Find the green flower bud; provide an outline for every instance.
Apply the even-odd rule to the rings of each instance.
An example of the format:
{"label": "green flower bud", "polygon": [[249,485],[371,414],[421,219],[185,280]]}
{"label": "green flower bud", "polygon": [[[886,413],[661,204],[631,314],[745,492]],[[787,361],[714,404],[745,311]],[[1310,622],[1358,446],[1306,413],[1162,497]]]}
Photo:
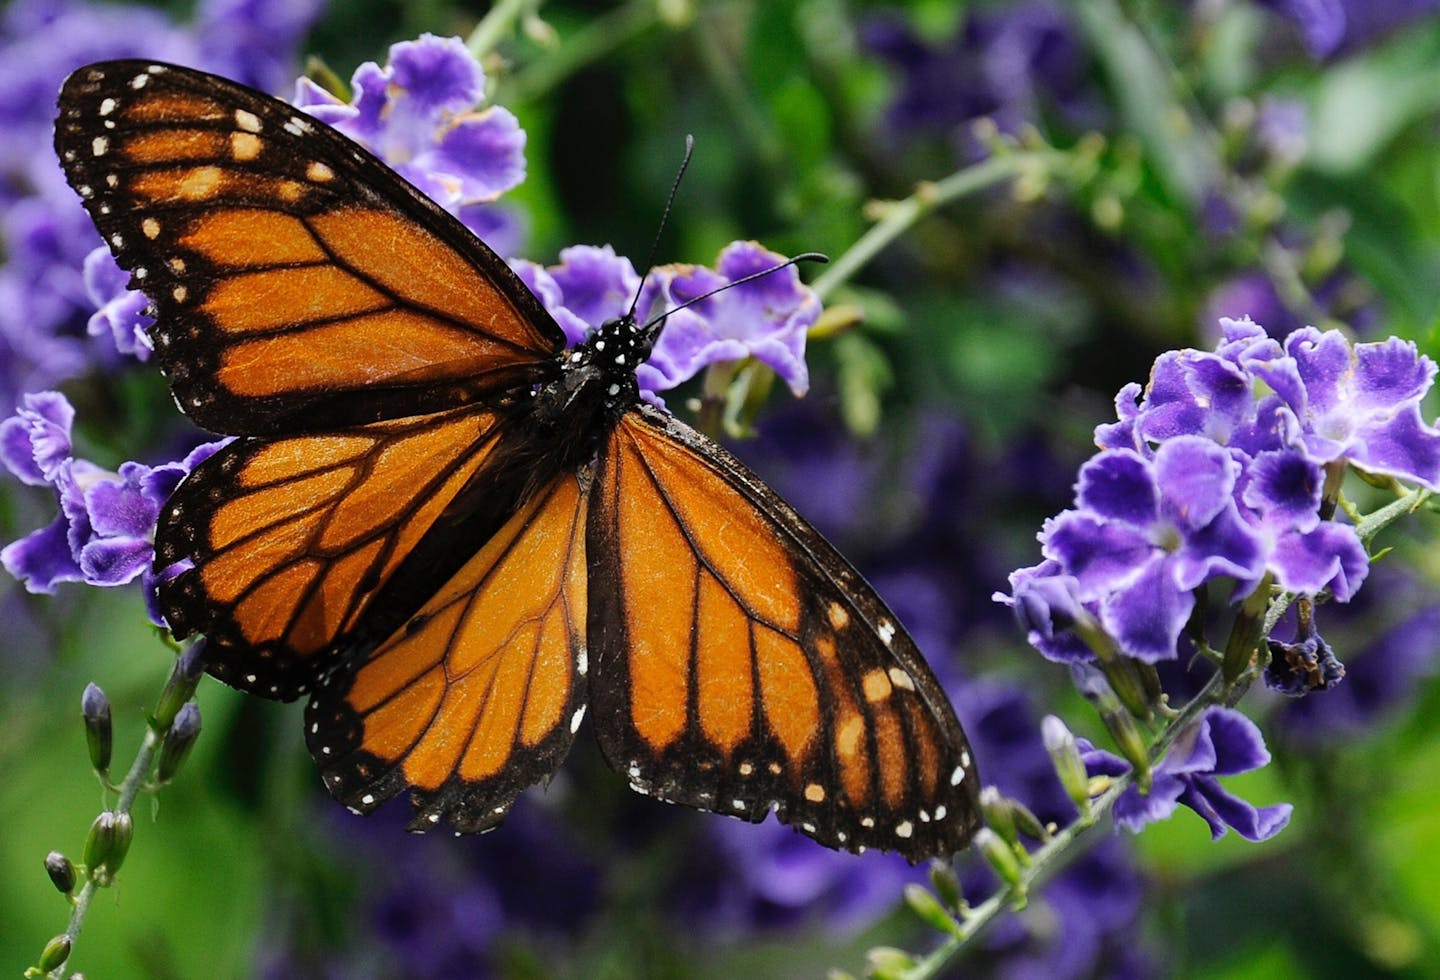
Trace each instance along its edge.
{"label": "green flower bud", "polygon": [[920,884],[912,882],[906,885],[903,892],[906,903],[919,918],[935,930],[959,936],[962,931],[959,925],[943,906],[937,896]]}
{"label": "green flower bud", "polygon": [[929,872],[929,878],[932,886],[945,906],[952,911],[963,914],[967,907],[956,872],[951,864],[933,860]]}
{"label": "green flower bud", "polygon": [[114,877],[123,862],[133,837],[133,821],[128,813],[105,811],[100,814],[93,823],[86,840],[84,854],[89,877],[100,887],[106,887],[113,883]]}
{"label": "green flower bud", "polygon": [[914,958],[904,950],[893,947],[873,947],[866,953],[867,967],[867,975],[878,980],[897,980],[907,974],[915,965]]}
{"label": "green flower bud", "polygon": [[1012,847],[990,828],[983,827],[976,833],[972,843],[991,865],[1003,882],[1013,888],[1019,886],[1021,881],[1021,869],[1019,861]]}
{"label": "green flower bud", "polygon": [[1103,711],[1101,716],[1123,758],[1130,763],[1133,769],[1136,785],[1142,793],[1148,793],[1151,783],[1151,770],[1147,746],[1136,725],[1133,716],[1123,711]]}
{"label": "green flower bud", "polygon": [[52,851],[47,856],[44,863],[46,871],[55,887],[63,894],[69,895],[74,889],[76,882],[76,871],[72,862],[63,854],[57,851]]}
{"label": "green flower bud", "polygon": [[201,718],[197,702],[191,700],[180,709],[163,741],[160,749],[156,777],[157,784],[164,784],[173,777],[193,746],[201,730]]}
{"label": "green flower bud", "polygon": [[985,824],[1007,844],[1013,846],[1018,845],[1019,838],[1009,800],[999,793],[998,789],[992,785],[982,788],[979,795],[979,801]]}
{"label": "green flower bud", "polygon": [[1081,757],[1075,738],[1063,721],[1054,715],[1048,715],[1042,720],[1041,731],[1045,747],[1052,760],[1058,778],[1069,797],[1083,816],[1088,816],[1090,811],[1089,780],[1086,767]]}
{"label": "green flower bud", "polygon": [[37,965],[41,973],[48,973],[62,966],[70,956],[72,945],[72,938],[66,934],[61,934],[54,937],[45,945]]}
{"label": "green flower bud", "polygon": [[111,707],[102,689],[92,682],[87,685],[82,696],[82,714],[85,726],[87,745],[92,766],[101,776],[107,775],[112,756],[113,738]]}
{"label": "green flower bud", "polygon": [[186,647],[177,659],[158,701],[152,717],[152,724],[158,731],[163,732],[169,729],[183,705],[190,701],[205,669],[206,655],[206,645],[203,639]]}

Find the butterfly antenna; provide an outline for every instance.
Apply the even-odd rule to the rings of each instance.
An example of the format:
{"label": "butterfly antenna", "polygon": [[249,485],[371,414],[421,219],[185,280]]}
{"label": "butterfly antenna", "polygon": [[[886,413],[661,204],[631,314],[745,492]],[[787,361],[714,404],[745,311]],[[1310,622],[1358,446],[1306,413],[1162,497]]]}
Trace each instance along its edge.
{"label": "butterfly antenna", "polygon": [[650,320],[640,329],[644,334],[671,315],[697,304],[723,291],[767,276],[791,266],[804,262],[828,263],[828,256],[817,252],[801,253],[775,265],[753,272],[735,280],[726,282],[663,312]]}
{"label": "butterfly antenna", "polygon": [[640,284],[637,288],[630,307],[626,315],[626,320],[633,320],[638,301],[653,264],[664,228],[675,201],[681,181],[688,167],[693,153],[694,139],[692,133],[685,136],[685,149],[681,163],[673,180],[661,217],[654,240],[647,256]]}

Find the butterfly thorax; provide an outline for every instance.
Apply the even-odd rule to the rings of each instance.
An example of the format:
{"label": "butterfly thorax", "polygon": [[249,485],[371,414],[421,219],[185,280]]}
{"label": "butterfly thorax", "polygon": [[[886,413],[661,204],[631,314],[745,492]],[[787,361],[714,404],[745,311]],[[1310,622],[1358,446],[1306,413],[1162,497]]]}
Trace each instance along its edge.
{"label": "butterfly thorax", "polygon": [[654,342],[630,315],[605,322],[581,344],[560,354],[561,372],[557,378],[535,389],[529,419],[531,425],[539,428],[550,453],[570,467],[587,464],[624,413],[635,405],[640,396],[634,368],[648,357]]}

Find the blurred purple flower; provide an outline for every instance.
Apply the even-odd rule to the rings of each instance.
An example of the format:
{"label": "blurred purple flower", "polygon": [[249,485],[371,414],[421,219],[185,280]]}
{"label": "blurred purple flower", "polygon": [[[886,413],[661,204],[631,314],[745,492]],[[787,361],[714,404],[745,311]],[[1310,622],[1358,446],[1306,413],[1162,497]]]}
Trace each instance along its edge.
{"label": "blurred purple flower", "polygon": [[[121,298],[108,273],[92,268],[86,283],[80,271],[100,239],[49,152],[36,152],[52,142],[55,95],[66,75],[83,64],[109,58],[142,57],[195,65],[269,88],[293,71],[296,45],[319,9],[316,0],[207,0],[200,6],[194,28],[182,27],[151,7],[70,0],[18,0],[0,12],[0,132],[0,202],[5,208],[0,237],[0,404],[9,409],[23,392],[44,389],[96,367],[105,368],[117,363],[115,341],[135,352],[136,322],[129,309],[144,301]],[[104,281],[105,310],[94,320],[95,305],[86,290]],[[85,341],[87,318],[92,334],[104,336],[101,342]]]}
{"label": "blurred purple flower", "polygon": [[818,926],[836,936],[849,935],[868,926],[898,906],[905,883],[924,881],[924,869],[912,867],[897,855],[875,852],[859,856],[833,851],[771,819],[755,825],[734,819],[706,820],[702,837],[687,859],[684,876],[676,881],[672,907],[690,928],[716,939],[805,926]]}
{"label": "blurred purple flower", "polygon": [[[1193,810],[1209,823],[1213,840],[1225,835],[1229,827],[1251,842],[1265,840],[1280,832],[1288,823],[1293,807],[1284,803],[1258,808],[1223,789],[1216,777],[1243,773],[1263,767],[1271,760],[1259,730],[1247,717],[1231,709],[1213,706],[1179,737],[1153,774],[1151,791],[1143,796],[1133,784],[1116,801],[1113,812],[1117,823],[1136,833],[1148,823],[1169,819],[1180,804]],[[1130,766],[1117,756],[1094,748],[1082,740],[1082,756],[1091,774],[1116,776],[1128,771]]]}
{"label": "blurred purple flower", "polygon": [[[603,897],[602,869],[551,805],[555,798],[529,792],[518,801],[500,834],[466,837],[400,834],[408,808],[394,805],[362,819],[327,806],[318,821],[317,850],[332,850],[347,868],[359,869],[347,928],[328,949],[316,949],[310,907],[283,908],[272,920],[256,973],[268,976],[402,976],[424,980],[489,976],[501,972],[508,951],[526,941],[542,959],[557,956],[556,948],[576,943],[586,930]],[[324,962],[334,974],[296,967]]]}
{"label": "blurred purple flower", "polygon": [[1014,133],[1025,123],[1040,124],[1042,110],[1055,109],[1078,120],[1095,114],[1084,93],[1088,66],[1085,51],[1061,6],[1033,0],[1000,7],[967,9],[953,39],[936,45],[919,36],[906,20],[892,13],[875,14],[861,26],[861,46],[900,74],[899,90],[886,112],[887,128],[897,136],[930,133],[950,134],[966,159],[974,156],[978,149],[964,124],[982,117],[993,118],[1003,131]]}
{"label": "blurred purple flower", "polygon": [[184,476],[223,443],[211,443],[196,448],[184,460],[155,467],[135,462],[122,463],[118,472],[110,472],[88,461],[74,457],[70,437],[75,412],[63,395],[53,391],[25,395],[18,413],[0,423],[0,462],[21,482],[54,488],[60,512],[50,525],[6,546],[0,553],[0,563],[31,592],[52,593],[58,582],[77,581],[104,587],[123,585],[142,575],[147,602],[152,591],[153,531],[162,505]]}
{"label": "blurred purple flower", "polygon": [[484,72],[460,39],[423,34],[419,39],[392,44],[385,67],[367,61],[352,74],[353,102],[344,103],[305,77],[297,82],[294,103],[368,148],[438,204],[453,213],[466,205],[492,201],[522,183],[525,176],[525,134],[514,115],[498,105],[477,109],[484,96]]}
{"label": "blurred purple flower", "polygon": [[1327,58],[1357,50],[1408,23],[1440,10],[1440,0],[1256,0],[1260,4],[1289,19],[1299,31],[1310,54],[1317,59]]}

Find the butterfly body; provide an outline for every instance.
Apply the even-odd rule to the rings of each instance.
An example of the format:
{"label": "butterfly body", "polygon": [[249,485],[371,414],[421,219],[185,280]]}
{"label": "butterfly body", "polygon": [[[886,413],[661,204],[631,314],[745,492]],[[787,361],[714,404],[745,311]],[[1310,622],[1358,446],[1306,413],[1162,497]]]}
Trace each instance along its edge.
{"label": "butterfly body", "polygon": [[785,502],[724,449],[640,398],[634,368],[648,357],[657,335],[628,316],[601,325],[577,348],[501,258],[367,151],[289,105],[221,78],[174,66],[122,60],[80,68],[62,89],[55,142],[63,167],[118,261],[154,303],[156,355],[183,410],[204,427],[239,437],[193,470],[162,510],[155,542],[160,605],[176,636],[205,634],[211,674],[241,690],[284,701],[305,697],[306,742],[332,795],[362,813],[408,793],[415,829],[485,830],[499,824],[523,789],[548,778],[566,754],[588,709],[606,761],[639,792],[757,822],[769,812],[831,848],[897,850],[913,861],[959,850],[979,825],[975,764],[949,701],[908,635],[864,579]]}

